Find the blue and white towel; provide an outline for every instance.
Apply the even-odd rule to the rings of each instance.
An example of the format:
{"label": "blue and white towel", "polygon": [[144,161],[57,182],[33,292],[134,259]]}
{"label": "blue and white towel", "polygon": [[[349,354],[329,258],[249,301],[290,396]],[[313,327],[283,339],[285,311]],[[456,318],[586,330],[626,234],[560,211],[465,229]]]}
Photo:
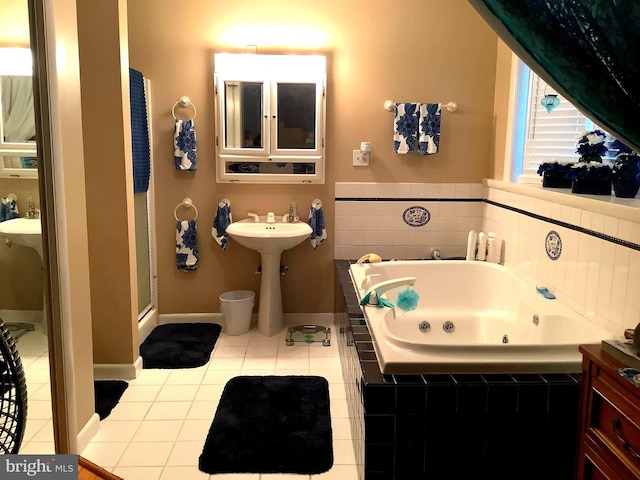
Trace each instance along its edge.
{"label": "blue and white towel", "polygon": [[396,103],[394,110],[394,151],[398,154],[409,154],[415,152],[418,129],[418,103]]}
{"label": "blue and white towel", "polygon": [[195,220],[178,220],[176,223],[176,264],[178,270],[185,271],[190,271],[197,270],[199,259],[199,252],[196,223]]}
{"label": "blue and white towel", "polygon": [[214,219],[211,234],[223,250],[225,250],[227,246],[227,236],[226,229],[232,222],[232,218],[230,202],[228,199],[222,199],[218,206],[216,215]]}
{"label": "blue and white towel", "polygon": [[19,217],[18,209],[15,197],[11,194],[8,196],[2,198],[2,202],[0,204],[0,222],[13,219]]}
{"label": "blue and white towel", "polygon": [[441,103],[422,103],[419,108],[419,150],[422,155],[430,155],[438,153],[440,138],[441,114]]}
{"label": "blue and white towel", "polygon": [[312,230],[309,238],[314,249],[327,238],[327,233],[325,227],[322,205],[321,201],[317,199],[313,200],[311,205],[308,224],[309,224]]}
{"label": "blue and white towel", "polygon": [[174,157],[176,170],[187,171],[191,171],[196,170],[197,166],[196,143],[196,137],[193,120],[184,120],[176,119],[175,123],[174,140]]}

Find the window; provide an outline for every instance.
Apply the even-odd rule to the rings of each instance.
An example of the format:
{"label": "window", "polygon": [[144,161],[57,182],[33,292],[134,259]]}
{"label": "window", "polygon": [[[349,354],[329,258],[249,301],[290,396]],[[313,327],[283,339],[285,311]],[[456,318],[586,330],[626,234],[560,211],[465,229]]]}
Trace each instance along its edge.
{"label": "window", "polygon": [[520,103],[522,111],[520,118],[520,126],[521,136],[514,135],[514,151],[521,152],[521,161],[515,171],[514,179],[522,183],[539,183],[541,178],[537,173],[538,166],[542,163],[555,160],[577,160],[579,156],[575,153],[577,140],[586,131],[598,128],[593,122],[562,96],[558,95],[561,104],[549,113],[545,109],[540,102],[546,94],[556,94],[555,90],[525,65],[521,64],[517,74],[524,77],[519,83],[522,87],[517,95],[516,102]]}

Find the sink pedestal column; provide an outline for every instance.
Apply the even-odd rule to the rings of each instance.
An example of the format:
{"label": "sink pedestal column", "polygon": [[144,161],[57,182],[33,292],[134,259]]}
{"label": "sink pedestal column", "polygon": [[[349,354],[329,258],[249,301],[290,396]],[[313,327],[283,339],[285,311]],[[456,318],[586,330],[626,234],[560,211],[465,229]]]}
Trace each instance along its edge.
{"label": "sink pedestal column", "polygon": [[260,333],[266,336],[272,336],[281,332],[284,327],[280,277],[280,268],[281,252],[272,253],[260,252],[262,268],[258,315],[258,329]]}

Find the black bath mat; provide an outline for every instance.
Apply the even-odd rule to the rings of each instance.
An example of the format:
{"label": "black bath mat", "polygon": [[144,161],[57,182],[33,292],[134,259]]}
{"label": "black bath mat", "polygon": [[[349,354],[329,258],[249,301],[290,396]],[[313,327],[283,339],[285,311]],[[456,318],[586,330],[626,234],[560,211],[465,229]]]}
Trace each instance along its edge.
{"label": "black bath mat", "polygon": [[116,406],[124,392],[128,387],[128,383],[121,380],[96,380],[94,384],[95,410],[101,420],[105,419],[111,413],[112,409]]}
{"label": "black bath mat", "polygon": [[329,470],[333,463],[332,438],[328,384],[325,378],[314,376],[240,376],[232,379],[226,384],[199,460],[199,470],[210,474],[225,473],[280,473],[317,474]]}
{"label": "black bath mat", "polygon": [[221,331],[221,326],[217,324],[205,323],[176,323],[156,326],[140,346],[140,354],[143,360],[143,369],[178,369],[199,367],[206,364],[209,360],[212,351]]}

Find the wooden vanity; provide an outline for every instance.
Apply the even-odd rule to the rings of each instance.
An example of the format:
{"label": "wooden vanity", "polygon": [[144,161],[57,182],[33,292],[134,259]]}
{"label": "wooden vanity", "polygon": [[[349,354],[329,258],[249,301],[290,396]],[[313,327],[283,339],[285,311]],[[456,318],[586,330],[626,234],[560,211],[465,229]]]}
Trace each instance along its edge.
{"label": "wooden vanity", "polygon": [[628,366],[601,350],[600,345],[582,345],[579,349],[583,356],[583,380],[581,397],[580,424],[577,469],[577,479],[608,480],[617,480],[640,479],[640,390],[618,373],[618,369]]}

